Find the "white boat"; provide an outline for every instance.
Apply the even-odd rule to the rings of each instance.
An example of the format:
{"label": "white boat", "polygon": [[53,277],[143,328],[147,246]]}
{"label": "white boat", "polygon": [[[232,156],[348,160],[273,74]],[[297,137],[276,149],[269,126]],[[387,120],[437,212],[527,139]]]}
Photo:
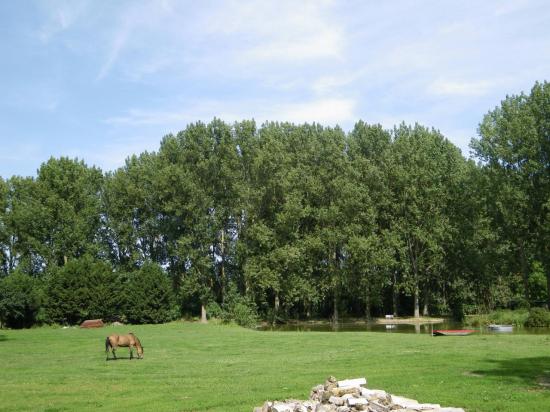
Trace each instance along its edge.
{"label": "white boat", "polygon": [[488,324],[488,329],[492,331],[499,332],[512,332],[513,330],[513,325],[504,325],[494,324],[490,324],[489,326]]}

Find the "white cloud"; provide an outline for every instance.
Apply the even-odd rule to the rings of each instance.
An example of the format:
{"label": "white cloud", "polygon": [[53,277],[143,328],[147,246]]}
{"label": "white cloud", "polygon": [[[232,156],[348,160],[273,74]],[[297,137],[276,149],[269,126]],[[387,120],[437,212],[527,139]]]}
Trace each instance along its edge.
{"label": "white cloud", "polygon": [[124,27],[117,31],[112,41],[112,43],[109,49],[107,58],[102,65],[95,80],[101,80],[107,76],[112,67],[115,63],[119,56],[119,55],[126,45],[131,29],[130,25],[126,24]]}
{"label": "white cloud", "polygon": [[254,62],[258,63],[265,60],[283,62],[290,61],[296,63],[300,63],[306,60],[325,58],[341,58],[342,50],[342,37],[337,31],[329,30],[325,30],[324,32],[307,34],[295,39],[290,38],[269,40],[247,50],[246,49],[240,53],[245,60],[249,63]]}
{"label": "white cloud", "polygon": [[42,42],[47,43],[56,35],[71,28],[87,11],[88,7],[88,1],[76,1],[60,4],[56,4],[56,6],[48,9],[48,15],[45,22],[40,27],[36,33],[38,37]]}
{"label": "white cloud", "polygon": [[126,114],[119,116],[108,118],[105,121],[106,124],[117,125],[127,125],[131,126],[150,125],[172,124],[176,122],[184,122],[190,120],[189,114],[188,116],[185,111],[179,111],[165,110],[167,111],[155,110],[131,109]]}
{"label": "white cloud", "polygon": [[271,120],[288,121],[297,123],[314,122],[331,125],[340,124],[355,120],[355,111],[356,104],[354,100],[350,99],[320,99],[311,101],[299,103],[282,104],[274,108],[272,112],[268,114]]}
{"label": "white cloud", "polygon": [[228,1],[211,5],[204,3],[197,7],[190,7],[179,2],[166,0],[160,5],[146,3],[126,8],[120,8],[114,19],[116,28],[108,34],[107,49],[97,75],[97,80],[102,80],[114,69],[120,69],[128,78],[136,80],[170,69],[181,74],[190,71],[203,75],[223,72],[224,76],[239,77],[246,75],[257,77],[260,66],[262,75],[269,80],[285,64],[284,72],[288,73],[288,68],[300,66],[311,61],[331,59],[335,61],[343,59],[347,44],[344,27],[332,13],[333,3],[326,1],[306,1],[297,3],[293,1],[268,2],[262,1]]}
{"label": "white cloud", "polygon": [[124,165],[126,158],[135,154],[137,155],[146,151],[154,151],[158,150],[160,138],[156,134],[151,136],[147,136],[140,134],[134,134],[124,138],[117,138],[105,143],[89,148],[80,147],[69,150],[68,157],[76,157],[85,161],[88,166],[94,165],[99,167],[104,171],[114,170]]}
{"label": "white cloud", "polygon": [[500,1],[498,5],[494,8],[494,12],[495,16],[502,16],[508,14],[517,12],[523,9],[530,4],[528,0],[506,0],[504,1]]}
{"label": "white cloud", "polygon": [[494,85],[494,82],[485,80],[467,81],[461,81],[441,79],[437,79],[428,86],[428,92],[434,95],[445,96],[482,96],[488,93]]}
{"label": "white cloud", "polygon": [[229,122],[254,118],[260,121],[287,121],[296,123],[313,122],[325,124],[340,124],[354,120],[356,104],[355,100],[342,98],[323,98],[298,102],[246,101],[200,101],[186,104],[182,110],[154,110],[132,109],[120,116],[108,118],[103,122],[115,126],[128,126],[135,127],[149,125],[159,125],[168,128],[177,127],[182,128],[188,123],[200,120],[208,121],[216,117]]}

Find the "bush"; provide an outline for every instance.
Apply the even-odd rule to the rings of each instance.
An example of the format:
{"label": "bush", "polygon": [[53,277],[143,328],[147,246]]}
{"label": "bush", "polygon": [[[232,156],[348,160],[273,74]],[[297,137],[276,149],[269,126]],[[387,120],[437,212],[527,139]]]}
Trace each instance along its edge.
{"label": "bush", "polygon": [[244,327],[251,328],[255,327],[258,323],[258,317],[254,306],[247,301],[243,299],[242,301],[235,302],[230,308],[229,313],[233,321],[239,325]]}
{"label": "bush", "polygon": [[256,326],[258,322],[258,317],[255,304],[239,294],[235,287],[231,286],[227,291],[224,304],[222,306],[222,312],[221,317],[224,322],[234,322],[241,326],[251,328]]}
{"label": "bush", "polygon": [[528,312],[522,308],[517,310],[499,310],[484,314],[470,315],[465,317],[464,322],[466,325],[474,327],[485,326],[492,324],[502,324],[519,326],[523,326],[528,316]]}
{"label": "bush", "polygon": [[23,273],[15,272],[0,281],[0,321],[8,327],[19,328],[30,327],[36,322],[41,306],[41,292],[38,287],[37,280]]}
{"label": "bush", "polygon": [[48,276],[46,291],[46,315],[49,322],[64,324],[77,324],[87,319],[101,318],[106,321],[115,320],[120,307],[119,294],[119,282],[117,276],[108,264],[96,260],[88,256],[79,259],[71,260],[64,266],[53,270]]}
{"label": "bush", "polygon": [[151,323],[156,324],[170,321],[177,317],[178,311],[174,303],[175,301],[170,281],[167,275],[158,265],[151,263],[147,263],[139,270],[132,273],[128,274],[123,285],[124,289],[124,314],[129,322],[138,324]]}
{"label": "bush", "polygon": [[525,326],[530,327],[550,327],[550,313],[548,310],[541,308],[533,308],[529,313],[529,315],[525,323]]}
{"label": "bush", "polygon": [[222,308],[217,302],[213,301],[211,301],[206,305],[206,309],[207,315],[209,319],[222,319],[224,315]]}

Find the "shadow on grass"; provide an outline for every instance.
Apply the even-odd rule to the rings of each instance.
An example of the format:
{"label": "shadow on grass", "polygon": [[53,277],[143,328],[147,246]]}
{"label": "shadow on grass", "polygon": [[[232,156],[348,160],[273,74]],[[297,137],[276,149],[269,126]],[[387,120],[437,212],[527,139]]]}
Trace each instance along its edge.
{"label": "shadow on grass", "polygon": [[139,359],[136,357],[130,358],[129,356],[125,357],[117,356],[117,359],[111,358],[106,359],[106,361],[111,361],[126,360],[130,360],[134,361],[139,360],[141,361],[143,359]]}
{"label": "shadow on grass", "polygon": [[5,335],[0,335],[0,342],[8,340],[7,336]]}
{"label": "shadow on grass", "polygon": [[495,365],[495,369],[483,370],[477,370],[471,372],[483,376],[490,376],[516,378],[522,381],[527,385],[538,385],[546,388],[550,388],[548,384],[550,381],[550,356],[546,357],[519,358],[506,360],[488,360]]}

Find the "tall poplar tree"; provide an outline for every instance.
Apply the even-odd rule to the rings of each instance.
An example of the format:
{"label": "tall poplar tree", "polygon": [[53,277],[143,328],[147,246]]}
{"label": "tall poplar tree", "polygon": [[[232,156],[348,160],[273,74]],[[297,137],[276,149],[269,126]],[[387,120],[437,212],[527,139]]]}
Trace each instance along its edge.
{"label": "tall poplar tree", "polygon": [[137,156],[132,156],[126,159],[125,165],[114,172],[107,174],[102,192],[102,238],[113,264],[126,270],[131,270],[142,265],[147,261],[152,261],[163,265],[167,259],[166,242],[166,226],[159,208],[157,185],[157,179],[159,164],[158,156],[154,153],[145,152]]}
{"label": "tall poplar tree", "polygon": [[393,194],[392,229],[400,239],[399,256],[403,273],[402,286],[404,290],[411,294],[414,300],[414,317],[420,317],[420,299],[430,300],[433,285],[442,272],[444,262],[445,242],[452,233],[447,210],[449,199],[449,190],[452,186],[449,181],[453,176],[456,159],[461,156],[457,148],[447,141],[439,132],[417,125],[413,127],[402,125],[394,130],[394,142],[392,148],[392,160],[390,176]]}
{"label": "tall poplar tree", "polygon": [[473,139],[471,145],[479,159],[483,162],[493,184],[499,186],[497,202],[498,223],[505,227],[507,239],[513,244],[513,250],[517,266],[511,270],[519,270],[522,275],[526,299],[528,299],[528,279],[531,261],[535,259],[544,263],[547,279],[547,288],[550,293],[550,241],[548,228],[550,205],[550,82],[535,83],[529,95],[524,94],[509,96],[497,107],[485,115],[479,127],[479,139]]}
{"label": "tall poplar tree", "polygon": [[9,262],[9,237],[10,237],[6,221],[6,217],[8,210],[8,186],[6,182],[5,182],[0,175],[0,275],[6,275],[9,271],[10,267]]}
{"label": "tall poplar tree", "polygon": [[34,223],[43,229],[41,241],[47,246],[47,255],[43,256],[48,264],[61,266],[67,263],[68,258],[83,256],[86,252],[97,253],[98,249],[97,238],[100,220],[100,199],[99,194],[103,177],[101,170],[94,167],[89,167],[81,160],[62,157],[58,159],[51,158],[39,168],[36,183],[36,195],[46,214],[46,220]]}

